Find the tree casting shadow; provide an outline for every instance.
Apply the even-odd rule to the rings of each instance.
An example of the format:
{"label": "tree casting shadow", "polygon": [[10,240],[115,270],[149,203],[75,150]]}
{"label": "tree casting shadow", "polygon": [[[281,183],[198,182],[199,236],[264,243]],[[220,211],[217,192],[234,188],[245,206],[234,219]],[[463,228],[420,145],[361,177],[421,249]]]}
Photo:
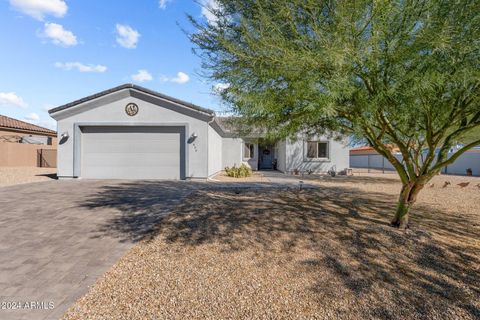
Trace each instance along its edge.
{"label": "tree casting shadow", "polygon": [[[117,209],[120,214],[101,227],[101,232],[137,241],[157,234],[173,245],[194,247],[199,245],[218,243],[225,250],[232,252],[248,248],[257,250],[259,256],[271,257],[270,253],[275,252],[290,259],[304,273],[317,279],[307,289],[315,294],[320,305],[331,305],[347,296],[353,296],[355,301],[350,308],[364,318],[404,319],[409,318],[455,317],[480,318],[480,280],[478,242],[480,230],[460,215],[436,211],[428,207],[417,206],[412,213],[412,228],[406,234],[388,226],[396,200],[389,195],[381,193],[362,194],[355,188],[323,187],[317,190],[245,189],[213,190],[188,184],[180,185],[176,182],[134,182],[113,186],[109,186],[82,205],[91,209],[109,207]],[[295,262],[293,256],[300,250],[308,250],[314,257]],[[369,306],[360,309],[356,304]]]}

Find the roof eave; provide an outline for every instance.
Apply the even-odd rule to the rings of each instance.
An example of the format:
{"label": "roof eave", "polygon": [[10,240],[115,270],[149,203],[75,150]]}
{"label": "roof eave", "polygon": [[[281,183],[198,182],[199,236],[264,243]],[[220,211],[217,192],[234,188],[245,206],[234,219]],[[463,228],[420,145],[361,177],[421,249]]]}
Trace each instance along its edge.
{"label": "roof eave", "polygon": [[115,93],[119,91],[127,89],[139,91],[156,97],[162,99],[175,103],[212,117],[215,115],[214,111],[209,109],[204,108],[188,102],[165,95],[160,93],[137,85],[131,84],[125,84],[106,90],[100,92],[66,104],[49,110],[49,114],[52,115],[61,111],[66,110],[79,105],[104,96]]}

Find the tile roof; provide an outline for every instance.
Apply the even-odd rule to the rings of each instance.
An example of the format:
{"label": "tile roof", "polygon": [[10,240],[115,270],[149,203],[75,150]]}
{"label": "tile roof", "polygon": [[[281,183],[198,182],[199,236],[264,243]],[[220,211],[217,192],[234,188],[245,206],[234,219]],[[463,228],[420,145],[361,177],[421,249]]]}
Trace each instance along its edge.
{"label": "tile roof", "polygon": [[40,126],[35,125],[22,121],[15,119],[2,115],[0,115],[0,128],[14,129],[31,132],[32,134],[45,133],[43,134],[53,135],[51,136],[56,135],[56,131],[51,130]]}
{"label": "tile roof", "polygon": [[363,146],[355,148],[354,148],[349,151],[359,151],[374,150],[372,147],[368,146]]}
{"label": "tile roof", "polygon": [[231,116],[227,117],[214,117],[214,123],[218,125],[218,126],[224,134],[225,136],[232,137],[242,136],[248,138],[262,138],[266,136],[266,129],[261,128],[257,126],[252,126],[245,124],[241,122],[239,117]]}
{"label": "tile roof", "polygon": [[152,90],[137,85],[131,84],[124,84],[95,94],[94,94],[72,102],[49,110],[49,114],[55,113],[75,106],[106,95],[126,89],[133,89],[163,99],[179,104],[197,111],[205,113],[212,116],[214,115],[214,111],[196,105],[179,99],[174,98]]}
{"label": "tile roof", "polygon": [[[373,147],[369,146],[360,146],[349,150],[351,151],[349,152],[353,153],[366,151],[370,151],[373,153],[377,153],[377,152]],[[399,150],[397,146],[391,144],[387,144],[386,146],[389,150],[394,152],[398,152]]]}

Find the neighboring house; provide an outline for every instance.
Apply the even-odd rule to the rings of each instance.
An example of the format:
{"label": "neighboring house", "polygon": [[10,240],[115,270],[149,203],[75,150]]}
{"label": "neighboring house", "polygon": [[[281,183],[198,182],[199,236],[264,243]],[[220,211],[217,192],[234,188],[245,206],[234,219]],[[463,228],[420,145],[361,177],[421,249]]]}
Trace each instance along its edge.
{"label": "neighboring house", "polygon": [[265,143],[260,136],[244,138],[240,137],[226,126],[224,118],[217,118],[213,111],[131,84],[125,84],[50,110],[50,114],[58,123],[59,144],[58,149],[58,177],[138,179],[204,179],[217,173],[226,167],[246,163],[253,169],[277,169],[283,172],[303,171],[324,172],[331,170],[339,171],[349,167],[349,159],[348,148],[342,143],[322,137],[305,140],[299,135],[295,141],[284,139],[273,144]]}
{"label": "neighboring house", "polygon": [[[378,153],[373,147],[367,146],[362,146],[360,147],[354,148],[350,150],[350,155],[373,154],[378,154]],[[387,148],[393,152],[394,153],[398,153],[400,152],[397,146],[387,145]]]}
{"label": "neighboring house", "polygon": [[[56,153],[55,153],[57,134],[55,131],[5,116],[0,115],[0,166],[14,166],[18,167],[27,166],[33,167],[38,166],[45,166],[54,167],[56,162]],[[42,150],[49,150],[48,152],[42,153]]]}
{"label": "neighboring house", "polygon": [[[353,168],[362,168],[393,171],[395,170],[392,164],[375,150],[371,147],[367,146],[362,146],[350,150],[350,166]],[[442,169],[442,173],[447,174],[464,175],[468,172],[475,176],[480,176],[480,147],[476,147],[469,150],[458,157],[454,163],[443,168]],[[402,156],[397,146],[390,146],[391,149],[398,160],[402,162],[403,160]],[[448,154],[449,158],[457,149],[462,147],[462,145],[459,145],[452,147]],[[436,152],[440,150],[438,148]]]}

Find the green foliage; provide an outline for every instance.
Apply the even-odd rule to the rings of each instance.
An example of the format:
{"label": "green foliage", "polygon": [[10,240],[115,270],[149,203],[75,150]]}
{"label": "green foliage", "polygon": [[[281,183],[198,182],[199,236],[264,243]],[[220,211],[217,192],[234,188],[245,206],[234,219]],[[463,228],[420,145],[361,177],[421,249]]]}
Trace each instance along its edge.
{"label": "green foliage", "polygon": [[[202,58],[205,75],[215,82],[229,83],[229,87],[221,92],[221,96],[242,119],[276,137],[291,136],[302,130],[308,133],[338,132],[367,142],[393,163],[405,183],[428,172],[437,171],[449,163],[446,152],[472,130],[480,126],[480,1],[476,0],[339,1],[331,0],[217,0],[218,8],[210,10],[218,18],[209,24],[203,24],[190,17],[197,31],[189,36],[195,46],[194,51]],[[404,158],[403,162],[395,161],[386,144],[398,144]],[[435,162],[436,148],[441,150]],[[480,143],[480,136],[470,143]]]}
{"label": "green foliage", "polygon": [[[244,122],[266,132],[272,137],[290,137],[301,131],[308,133],[323,133],[336,132],[366,142],[391,162],[399,174],[404,185],[419,185],[405,199],[413,204],[417,191],[443,167],[455,161],[463,152],[480,142],[480,135],[474,133],[480,126],[480,1],[475,0],[249,0],[216,0],[217,6],[209,11],[217,18],[206,24],[190,18],[197,31],[188,36],[195,45],[194,52],[202,58],[205,75],[214,82],[229,84],[220,96]],[[402,161],[397,160],[387,146],[391,144],[397,145],[402,154]],[[468,141],[467,145],[449,156],[448,152],[455,143]]]}
{"label": "green foliage", "polygon": [[461,143],[465,144],[469,144],[477,140],[480,136],[480,127],[479,127],[475,129],[474,129],[470,132],[464,135],[459,139]]}
{"label": "green foliage", "polygon": [[226,175],[230,177],[239,178],[243,178],[248,177],[252,175],[252,171],[251,168],[244,164],[243,164],[238,167],[234,166],[230,168],[231,167],[226,167],[225,170]]}

